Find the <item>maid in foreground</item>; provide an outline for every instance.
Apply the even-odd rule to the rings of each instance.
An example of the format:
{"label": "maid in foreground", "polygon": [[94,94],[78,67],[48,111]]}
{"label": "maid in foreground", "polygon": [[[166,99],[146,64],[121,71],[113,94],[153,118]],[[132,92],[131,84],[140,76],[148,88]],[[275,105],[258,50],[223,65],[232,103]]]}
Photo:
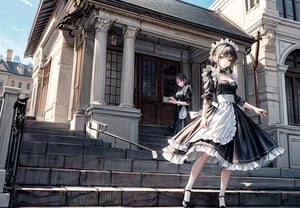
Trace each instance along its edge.
{"label": "maid in foreground", "polygon": [[[243,111],[240,107],[252,110],[263,118],[267,113],[264,109],[258,108],[249,104],[236,94],[237,84],[232,73],[232,69],[237,59],[237,54],[238,48],[236,44],[227,38],[216,42],[212,47],[210,54],[210,59],[212,66],[208,66],[202,74],[204,82],[203,107],[202,115],[196,119],[168,141],[170,145],[163,149],[163,154],[164,158],[173,163],[182,164],[186,161],[195,161],[192,167],[189,179],[184,192],[183,206],[188,208],[192,188],[195,181],[205,164],[210,157],[214,157],[219,165],[223,167],[221,174],[221,180],[219,196],[219,208],[225,208],[225,191],[229,181],[232,170],[246,171],[256,169],[267,164],[284,153],[284,149],[278,146],[270,136],[250,119]],[[212,100],[215,93],[218,102],[216,106],[212,105]]]}

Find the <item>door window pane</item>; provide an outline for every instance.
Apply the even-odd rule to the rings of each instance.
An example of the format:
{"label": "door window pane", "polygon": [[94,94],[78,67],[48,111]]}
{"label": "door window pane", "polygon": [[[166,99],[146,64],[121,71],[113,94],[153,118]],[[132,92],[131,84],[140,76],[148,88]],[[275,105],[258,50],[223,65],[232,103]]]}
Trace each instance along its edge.
{"label": "door window pane", "polygon": [[156,84],[157,86],[156,79],[156,63],[153,61],[145,60],[143,63],[143,97],[156,97]]}
{"label": "door window pane", "polygon": [[174,96],[175,94],[175,87],[176,89],[175,80],[176,70],[176,66],[170,64],[164,63],[163,66],[163,85],[164,87],[163,96],[167,97]]}

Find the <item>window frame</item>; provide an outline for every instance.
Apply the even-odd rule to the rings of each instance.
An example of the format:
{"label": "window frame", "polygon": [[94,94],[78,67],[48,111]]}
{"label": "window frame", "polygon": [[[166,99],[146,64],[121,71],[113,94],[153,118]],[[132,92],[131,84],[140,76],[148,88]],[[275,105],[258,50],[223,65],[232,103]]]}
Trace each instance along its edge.
{"label": "window frame", "polygon": [[[276,7],[279,13],[279,16],[284,18],[287,19],[295,21],[300,21],[300,12],[297,12],[297,2],[298,0],[276,0]],[[288,1],[290,1],[292,4],[292,17],[294,18],[289,18],[289,12],[287,11],[288,7]],[[279,2],[282,7],[282,11],[280,6],[280,9],[279,6],[278,8]],[[298,1],[299,5],[300,5],[300,0],[299,3]]]}
{"label": "window frame", "polygon": [[[106,68],[105,97],[105,101],[110,105],[119,105],[120,103],[121,93],[121,89],[122,69],[122,56],[123,56],[122,52],[115,50],[108,49],[107,52]],[[113,56],[117,56],[114,59]]]}
{"label": "window frame", "polygon": [[247,0],[245,1],[246,7],[246,12],[249,12],[258,6],[260,2],[260,0]]}

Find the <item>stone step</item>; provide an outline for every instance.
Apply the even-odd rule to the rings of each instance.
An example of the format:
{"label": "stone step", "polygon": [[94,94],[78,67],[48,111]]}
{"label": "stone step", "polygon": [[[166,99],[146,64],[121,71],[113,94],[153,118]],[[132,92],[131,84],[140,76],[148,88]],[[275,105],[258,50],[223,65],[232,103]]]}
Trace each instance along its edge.
{"label": "stone step", "polygon": [[[132,150],[127,150],[125,156],[127,159],[115,157],[114,159],[111,155],[107,155],[105,152],[102,152],[102,156],[84,155],[73,155],[51,154],[47,154],[25,153],[21,153],[20,160],[20,166],[25,167],[35,167],[76,169],[97,170],[114,170],[134,172],[146,172],[169,173],[188,173],[191,168],[191,164],[176,165],[165,161],[153,160],[148,159],[150,153],[142,151]],[[220,172],[220,168],[216,166],[207,166],[204,172],[210,174],[215,174]],[[144,153],[145,160],[142,158]],[[274,171],[276,177],[279,172],[275,173]],[[107,152],[111,154],[111,150]],[[106,157],[110,156],[110,158]]]}
{"label": "stone step", "polygon": [[9,207],[9,203],[10,195],[7,193],[0,193],[0,207]]}
{"label": "stone step", "polygon": [[[125,206],[137,207],[180,206],[183,195],[183,189],[159,188],[116,187],[76,187],[63,186],[59,187],[47,187],[43,188],[27,187],[15,188],[15,206],[87,206]],[[264,207],[285,206],[300,206],[300,191],[284,191],[280,190],[276,191],[266,191],[261,190],[257,191],[235,190],[228,190],[226,194],[226,202],[227,206],[260,206]],[[204,189],[192,189],[191,203],[197,206],[217,206],[218,190]]]}
{"label": "stone step", "polygon": [[37,133],[49,135],[57,135],[72,136],[85,137],[86,135],[85,131],[79,131],[64,129],[63,128],[61,129],[57,128],[59,129],[44,127],[36,127],[32,126],[34,127],[25,127],[24,129],[24,133]]}
{"label": "stone step", "polygon": [[69,123],[55,122],[38,121],[32,120],[26,120],[25,127],[25,128],[29,127],[27,128],[41,128],[58,129],[63,129],[68,130],[70,128],[70,124]]}
{"label": "stone step", "polygon": [[[137,187],[164,188],[177,188],[184,187],[188,179],[188,174],[153,173],[129,172],[128,171],[122,172],[118,170],[111,170],[110,165],[108,164],[104,167],[105,171],[93,170],[62,169],[52,168],[35,168],[21,167],[18,169],[17,182],[18,185],[49,186],[57,186],[61,185],[70,186],[117,186],[128,187],[132,186]],[[277,178],[236,176],[232,176],[231,180],[228,187],[229,189],[246,190],[259,190],[263,189],[268,190],[300,190],[300,179],[288,178]],[[220,182],[220,176],[215,176],[204,175],[199,176],[194,186],[195,188],[218,189]]]}
{"label": "stone step", "polygon": [[[193,164],[188,163],[180,165],[173,164],[166,161],[140,159],[145,152],[140,152],[132,149],[130,154],[128,149],[126,153],[128,159],[120,158],[110,158],[101,156],[85,155],[44,154],[22,153],[20,159],[20,166],[25,167],[37,167],[69,169],[101,170],[110,170],[134,172],[147,173],[160,173],[183,174],[189,174]],[[295,178],[300,179],[300,169],[278,168],[271,168],[265,167],[257,170],[242,172],[244,171],[233,171],[231,175],[240,176],[266,177],[277,178]],[[203,170],[202,175],[219,176],[221,171],[221,167],[207,164]],[[134,154],[139,154],[141,155],[134,156]],[[104,153],[102,154],[109,157]]]}
{"label": "stone step", "polygon": [[23,140],[21,141],[33,143],[34,142],[47,142],[69,144],[73,144],[92,145],[99,145],[107,147],[111,147],[111,143],[103,141],[102,139],[97,139],[85,138],[80,136],[76,136],[70,135],[72,136],[58,135],[52,135],[37,133],[25,133],[23,136]]}
{"label": "stone step", "polygon": [[[266,206],[229,206],[232,208],[266,208]],[[81,207],[90,208],[102,208],[109,207],[107,206],[72,206],[72,208],[83,208]],[[132,206],[109,206],[111,208],[132,208]],[[289,208],[294,207],[296,206],[272,206],[272,208]],[[212,206],[193,206],[193,208],[212,208]],[[37,206],[39,207],[26,207],[29,208],[41,208],[45,207],[49,208],[53,206]],[[169,206],[167,207],[176,208],[182,208],[182,206]],[[165,208],[165,206],[159,207],[161,206],[155,206],[155,207],[156,208]],[[145,208],[154,208],[154,207],[144,206],[142,207]],[[70,208],[65,206],[64,206],[60,206],[60,208]],[[22,206],[18,208],[22,208],[24,206]],[[58,207],[54,206],[53,207],[57,208]],[[139,207],[141,207],[140,205]]]}
{"label": "stone step", "polygon": [[164,134],[169,132],[169,128],[167,127],[159,126],[143,125],[139,125],[139,132],[143,134],[145,133],[151,135],[164,135]]}

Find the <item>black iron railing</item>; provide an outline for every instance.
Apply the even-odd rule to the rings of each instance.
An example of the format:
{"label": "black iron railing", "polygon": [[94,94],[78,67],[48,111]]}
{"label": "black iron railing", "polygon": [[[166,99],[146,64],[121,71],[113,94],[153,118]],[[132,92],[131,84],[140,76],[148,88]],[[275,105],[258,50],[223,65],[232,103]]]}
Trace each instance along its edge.
{"label": "black iron railing", "polygon": [[9,192],[10,194],[10,207],[12,207],[13,201],[14,192],[18,166],[19,162],[20,152],[20,145],[22,140],[24,125],[25,127],[26,115],[26,110],[28,97],[27,97],[23,99],[18,98],[13,107],[14,108],[13,119],[11,127],[11,130],[8,150],[6,166],[6,172],[5,191]]}
{"label": "black iron railing", "polygon": [[[111,133],[107,131],[107,124],[105,124],[90,118],[88,121],[88,128],[92,130],[96,131],[100,134],[102,133],[108,136],[113,139],[113,146],[116,147],[117,145],[117,141],[121,141],[128,144],[129,145],[129,149],[132,149],[132,146],[134,146],[140,149],[145,150],[151,152],[152,156],[153,159],[157,159],[157,152],[154,150],[139,144],[129,140],[116,135]],[[97,128],[94,128],[92,125],[93,123],[97,125]]]}

